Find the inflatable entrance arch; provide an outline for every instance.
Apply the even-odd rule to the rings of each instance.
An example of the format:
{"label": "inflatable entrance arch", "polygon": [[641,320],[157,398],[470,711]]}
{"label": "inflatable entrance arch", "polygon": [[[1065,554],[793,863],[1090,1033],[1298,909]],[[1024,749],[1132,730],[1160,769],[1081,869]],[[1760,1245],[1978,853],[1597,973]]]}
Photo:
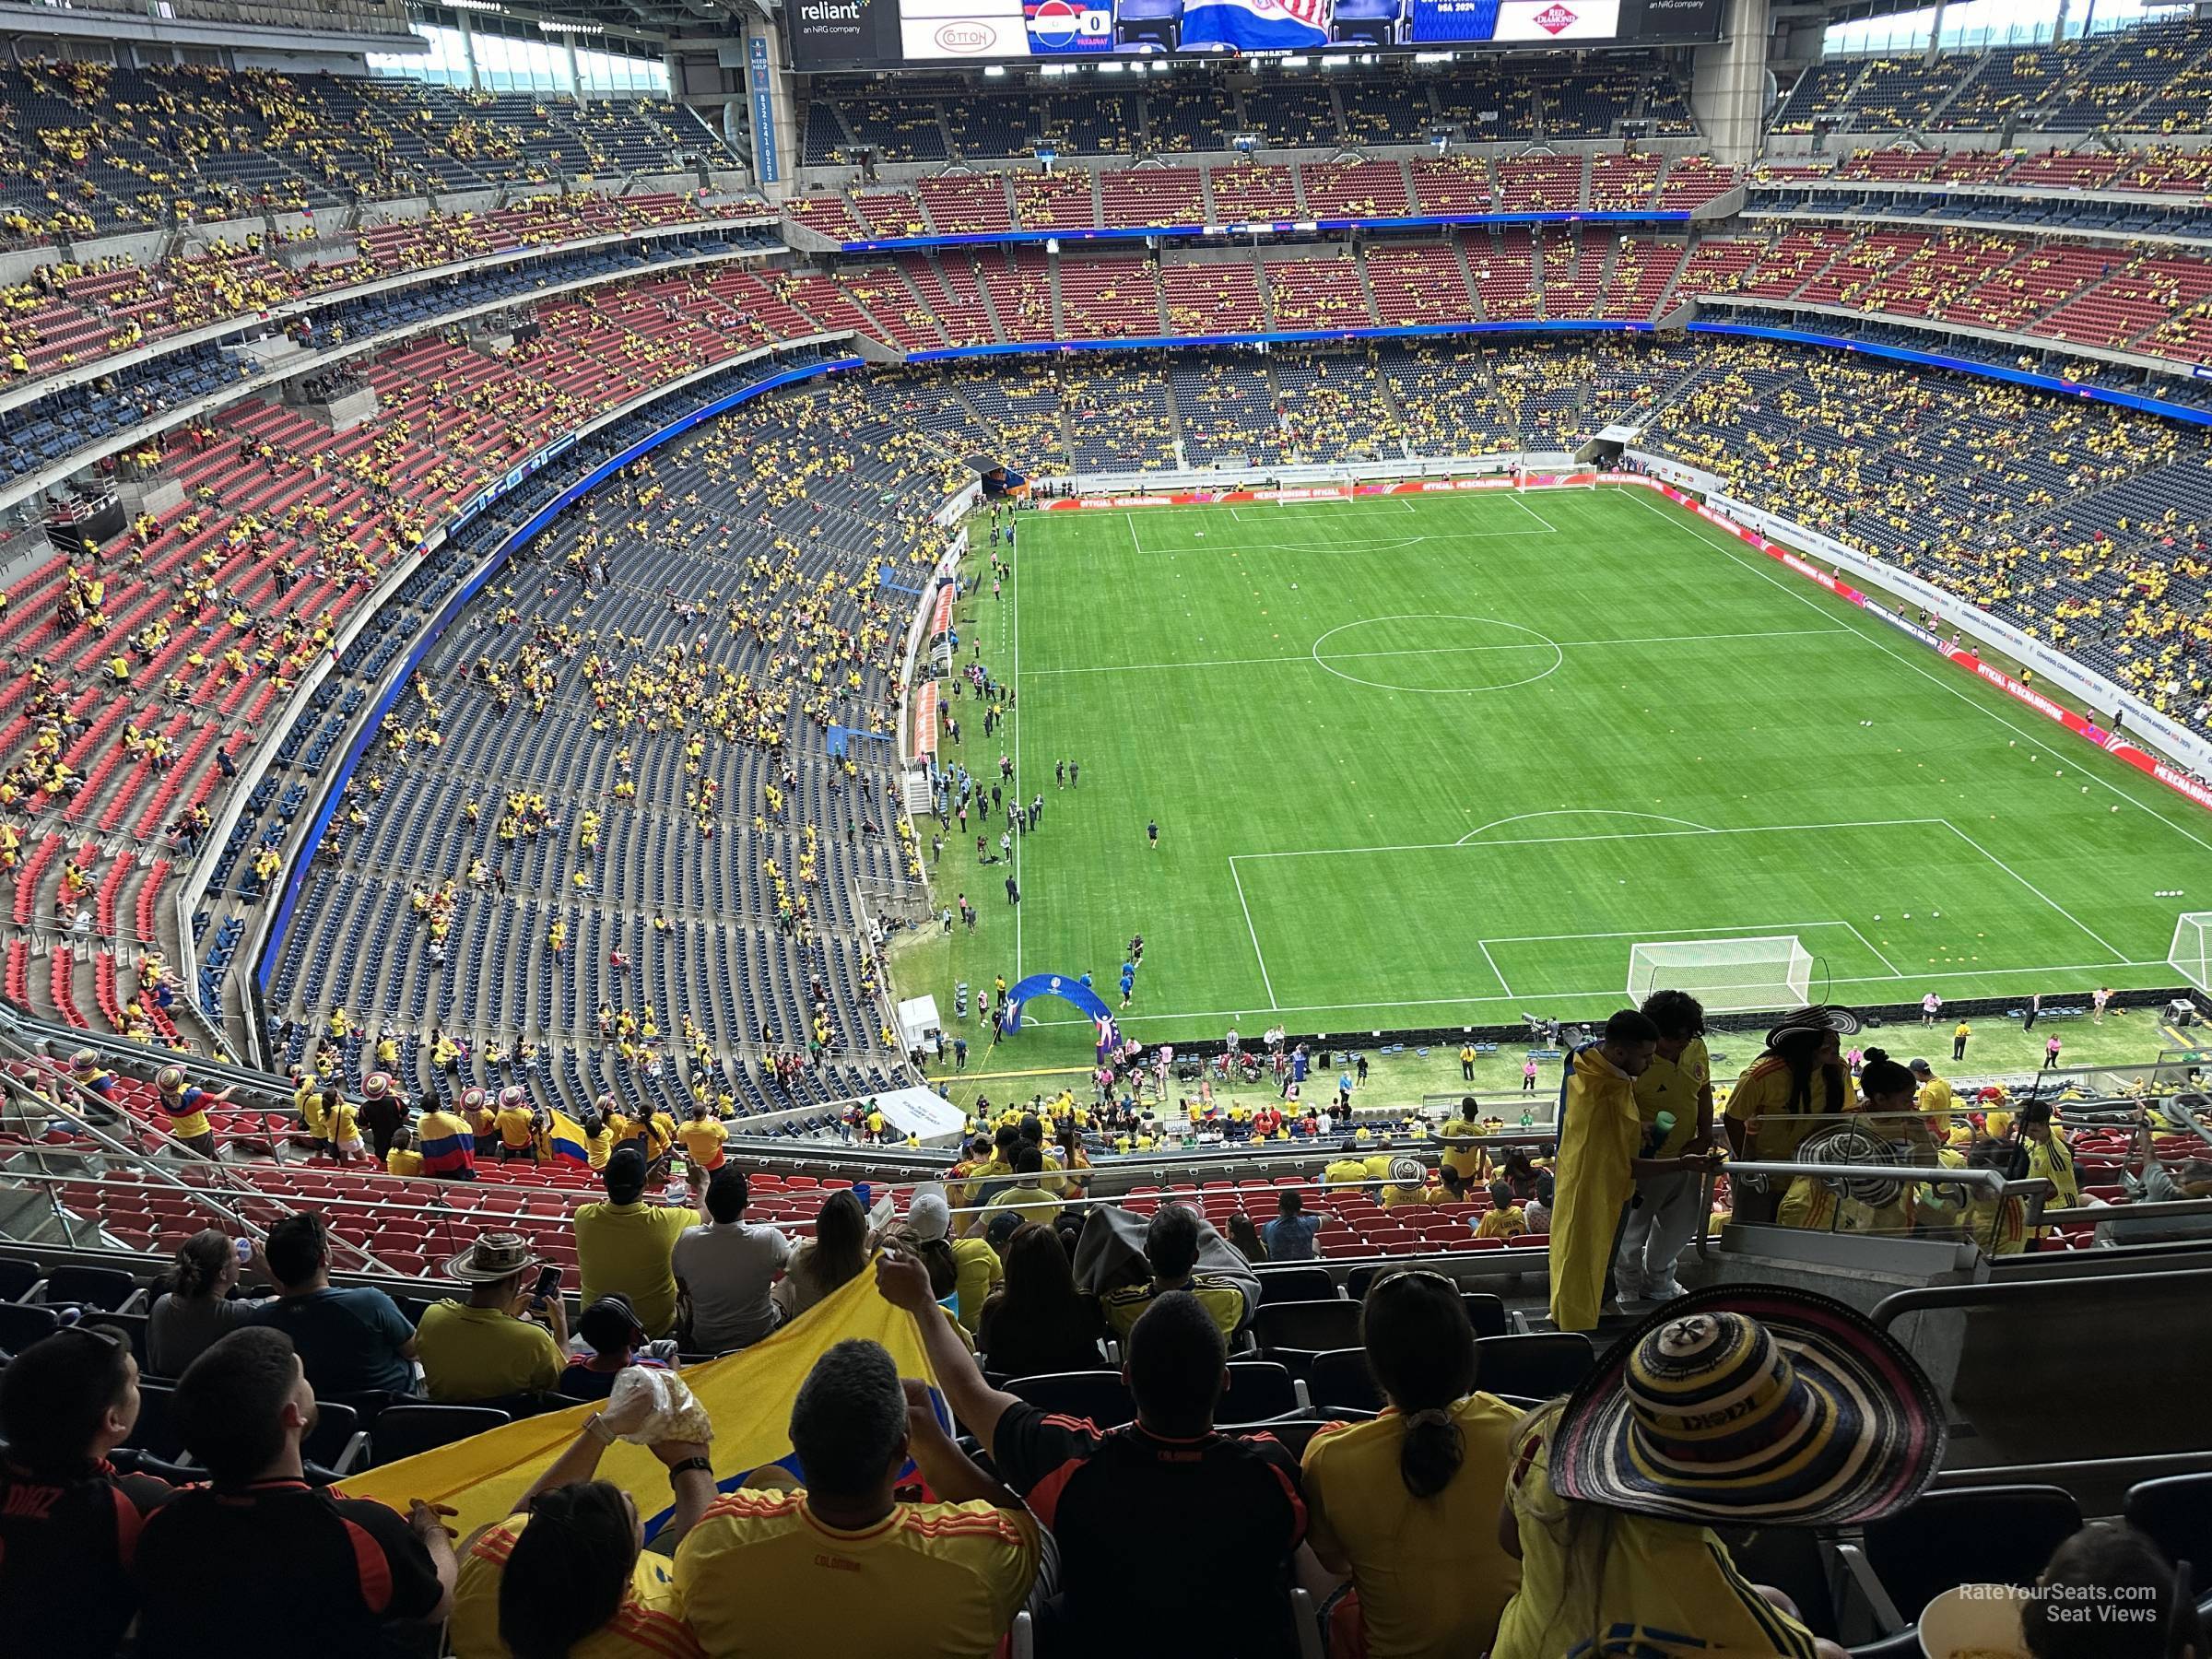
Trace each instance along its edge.
{"label": "inflatable entrance arch", "polygon": [[1003,1034],[1011,1036],[1019,1030],[1028,1002],[1034,996],[1048,995],[1066,1000],[1087,1015],[1097,1029],[1100,1048],[1119,1041],[1112,1012],[1095,990],[1075,976],[1038,974],[1022,979],[1006,993]]}

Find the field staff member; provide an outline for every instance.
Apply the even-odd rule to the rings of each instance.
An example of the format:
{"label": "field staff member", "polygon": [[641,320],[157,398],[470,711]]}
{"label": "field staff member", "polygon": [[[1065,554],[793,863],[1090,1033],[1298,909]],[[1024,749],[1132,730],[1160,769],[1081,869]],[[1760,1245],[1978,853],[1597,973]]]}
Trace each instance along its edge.
{"label": "field staff member", "polygon": [[1642,1131],[1634,1082],[1652,1064],[1658,1041],[1658,1026],[1638,1010],[1623,1008],[1607,1020],[1602,1041],[1574,1049],[1568,1057],[1561,1091],[1554,1200],[1549,1223],[1550,1316],[1560,1331],[1591,1331],[1597,1325],[1617,1237],[1634,1182],[1638,1177],[1704,1169],[1706,1158],[1653,1159],[1641,1156]]}

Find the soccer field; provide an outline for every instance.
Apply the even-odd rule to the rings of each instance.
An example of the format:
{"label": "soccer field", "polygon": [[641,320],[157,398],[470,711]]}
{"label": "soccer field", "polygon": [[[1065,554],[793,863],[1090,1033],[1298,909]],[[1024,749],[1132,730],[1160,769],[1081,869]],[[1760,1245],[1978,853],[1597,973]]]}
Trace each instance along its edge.
{"label": "soccer field", "polygon": [[[1857,1004],[2171,985],[2166,949],[2212,853],[2212,818],[1781,567],[1641,490],[1606,489],[1024,515],[1013,579],[995,601],[984,571],[961,631],[1018,698],[1008,725],[985,740],[973,700],[957,700],[970,770],[988,782],[1003,749],[1016,759],[1019,797],[1045,796],[1038,830],[1015,841],[1020,906],[953,830],[935,877],[943,903],[964,888],[982,914],[977,934],[954,939],[937,994],[949,1016],[951,980],[1088,971],[1110,1004],[1131,933],[1147,941],[1126,1027],[1147,1041],[1258,1030],[1279,1017],[1293,1031],[1351,1032],[1603,1014],[1623,1004],[1635,942],[1794,935],[1813,956],[1812,994]],[[1083,1045],[1089,1028],[1065,1003],[1041,1002],[1020,1045],[1041,1060]],[[1080,762],[1079,788],[1055,788],[1057,759]]]}

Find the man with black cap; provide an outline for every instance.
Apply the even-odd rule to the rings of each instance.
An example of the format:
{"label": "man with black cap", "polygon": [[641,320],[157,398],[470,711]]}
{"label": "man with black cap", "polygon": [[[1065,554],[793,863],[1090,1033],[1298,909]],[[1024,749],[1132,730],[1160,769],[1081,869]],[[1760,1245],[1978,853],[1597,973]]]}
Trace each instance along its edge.
{"label": "man with black cap", "polygon": [[[467,1403],[555,1388],[565,1362],[566,1313],[559,1295],[547,1297],[541,1309],[533,1300],[531,1279],[542,1264],[523,1236],[511,1230],[480,1233],[471,1246],[447,1261],[442,1275],[471,1286],[467,1302],[443,1299],[424,1312],[417,1329],[418,1352],[430,1400],[441,1403]],[[540,1312],[545,1324],[529,1316]]]}
{"label": "man with black cap", "polygon": [[607,1202],[581,1206],[573,1218],[582,1302],[587,1305],[612,1292],[627,1296],[648,1336],[667,1336],[676,1324],[678,1291],[671,1262],[675,1245],[685,1230],[706,1218],[702,1204],[700,1210],[648,1206],[641,1201],[648,1174],[645,1155],[634,1145],[625,1145],[611,1154],[603,1176]]}

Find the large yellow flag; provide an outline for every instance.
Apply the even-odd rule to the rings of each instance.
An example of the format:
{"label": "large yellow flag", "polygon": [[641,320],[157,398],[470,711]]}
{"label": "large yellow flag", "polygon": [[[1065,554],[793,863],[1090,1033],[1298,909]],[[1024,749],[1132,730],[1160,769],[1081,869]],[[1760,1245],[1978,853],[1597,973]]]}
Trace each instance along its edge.
{"label": "large yellow flag", "polygon": [[[747,1472],[791,1458],[788,1421],[795,1393],[823,1352],[848,1337],[871,1339],[888,1348],[901,1375],[936,1384],[912,1316],[888,1304],[876,1292],[872,1272],[866,1272],[750,1349],[684,1370],[683,1376],[710,1415],[714,1427],[712,1457],[717,1485],[733,1490]],[[345,1478],[341,1488],[349,1496],[378,1499],[405,1512],[410,1498],[450,1506],[459,1512],[453,1524],[462,1535],[504,1515],[599,1406],[593,1404],[512,1422],[446,1447]],[[651,1535],[668,1508],[667,1474],[647,1448],[618,1441],[603,1455],[598,1474],[631,1493]]]}

